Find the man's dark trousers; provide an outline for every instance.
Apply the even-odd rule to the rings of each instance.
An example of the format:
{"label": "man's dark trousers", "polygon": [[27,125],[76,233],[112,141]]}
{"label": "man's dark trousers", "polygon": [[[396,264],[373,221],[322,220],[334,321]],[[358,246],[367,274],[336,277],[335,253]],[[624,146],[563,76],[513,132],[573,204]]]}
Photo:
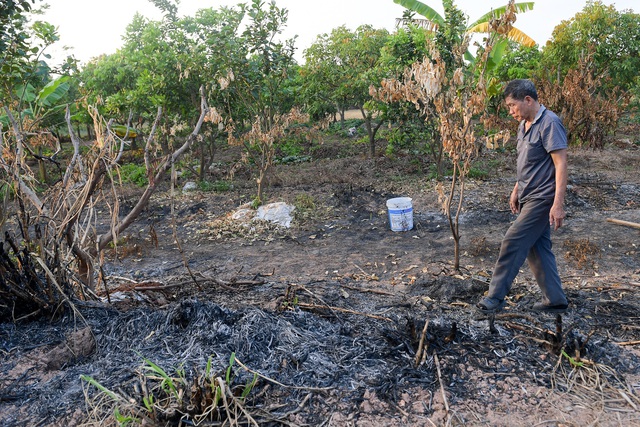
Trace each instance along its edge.
{"label": "man's dark trousers", "polygon": [[521,204],[521,210],[516,220],[509,228],[503,240],[490,285],[488,296],[496,299],[503,300],[510,290],[513,282],[526,258],[544,297],[543,302],[548,305],[556,305],[567,304],[567,300],[563,290],[557,269],[556,260],[552,250],[552,245],[550,234],[549,213],[554,200],[537,200],[533,199]]}

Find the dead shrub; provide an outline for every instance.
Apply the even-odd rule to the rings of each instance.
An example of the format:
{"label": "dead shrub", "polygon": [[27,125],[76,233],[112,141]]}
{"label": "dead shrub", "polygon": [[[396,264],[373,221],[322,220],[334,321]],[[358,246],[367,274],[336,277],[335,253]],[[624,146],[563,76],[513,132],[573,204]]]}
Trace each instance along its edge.
{"label": "dead shrub", "polygon": [[567,130],[567,136],[570,143],[596,149],[602,149],[616,129],[621,115],[625,110],[629,102],[629,95],[618,88],[604,89],[609,87],[607,73],[601,72],[597,74],[592,59],[594,53],[588,53],[581,58],[575,69],[569,70],[561,82],[553,77],[553,70],[537,82],[540,99],[561,117]]}

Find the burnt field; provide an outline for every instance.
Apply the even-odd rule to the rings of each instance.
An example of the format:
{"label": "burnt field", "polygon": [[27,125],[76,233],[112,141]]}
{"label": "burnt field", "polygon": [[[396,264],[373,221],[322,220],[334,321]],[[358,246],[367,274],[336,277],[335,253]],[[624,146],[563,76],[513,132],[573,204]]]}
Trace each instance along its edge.
{"label": "burnt field", "polygon": [[[506,310],[491,320],[477,315],[472,306],[486,290],[501,238],[513,218],[506,203],[515,172],[512,151],[484,153],[478,166],[487,174],[469,182],[461,221],[462,269],[452,270],[453,244],[447,222],[439,208],[434,184],[409,158],[368,160],[358,155],[334,157],[328,145],[323,155],[307,163],[278,165],[268,188],[269,201],[306,202],[288,229],[260,223],[246,228],[229,215],[250,199],[254,184],[249,174],[237,173],[228,192],[195,192],[171,198],[168,191],[153,199],[140,221],[127,231],[118,250],[107,253],[107,287],[98,289],[100,300],[77,302],[74,310],[57,319],[28,319],[0,324],[0,424],[10,426],[136,425],[409,426],[640,426],[640,230],[608,220],[640,222],[640,149],[622,140],[602,151],[571,150],[566,225],[552,236],[561,276],[570,300],[570,310],[560,317],[530,313],[529,308],[540,296],[529,269],[524,265],[510,294]],[[413,198],[414,228],[406,232],[390,232],[385,201],[399,195]],[[135,189],[128,189],[121,209],[137,197]]]}

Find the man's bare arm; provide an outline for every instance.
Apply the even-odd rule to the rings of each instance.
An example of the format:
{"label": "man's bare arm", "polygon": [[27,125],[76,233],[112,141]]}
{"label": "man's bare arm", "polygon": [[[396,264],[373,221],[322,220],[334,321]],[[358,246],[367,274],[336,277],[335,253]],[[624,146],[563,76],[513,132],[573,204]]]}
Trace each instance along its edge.
{"label": "man's bare arm", "polygon": [[551,226],[556,230],[562,226],[563,220],[566,215],[564,209],[564,203],[568,178],[567,161],[567,149],[560,149],[550,153],[556,170],[556,185],[554,202],[549,215],[549,221]]}

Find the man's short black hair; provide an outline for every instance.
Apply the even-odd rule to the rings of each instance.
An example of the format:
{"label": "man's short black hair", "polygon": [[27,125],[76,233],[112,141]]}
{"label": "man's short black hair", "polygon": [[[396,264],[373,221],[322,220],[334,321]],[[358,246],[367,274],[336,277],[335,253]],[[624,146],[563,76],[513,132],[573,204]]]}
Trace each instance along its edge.
{"label": "man's short black hair", "polygon": [[527,96],[529,96],[536,101],[538,100],[537,92],[534,84],[530,80],[524,79],[516,79],[509,82],[505,88],[503,92],[504,98],[510,97],[515,100],[522,101]]}

